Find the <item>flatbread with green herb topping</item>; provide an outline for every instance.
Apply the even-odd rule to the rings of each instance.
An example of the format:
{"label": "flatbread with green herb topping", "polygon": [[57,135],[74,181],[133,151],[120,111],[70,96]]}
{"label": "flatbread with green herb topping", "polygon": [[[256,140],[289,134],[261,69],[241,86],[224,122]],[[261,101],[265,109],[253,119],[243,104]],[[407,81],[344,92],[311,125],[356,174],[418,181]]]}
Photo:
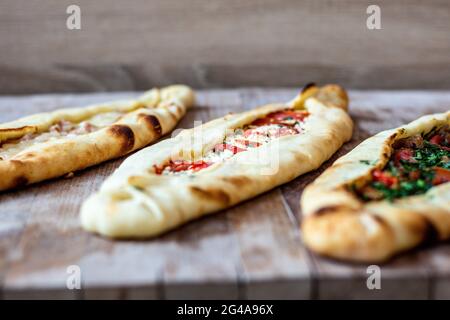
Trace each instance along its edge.
{"label": "flatbread with green herb topping", "polygon": [[305,190],[301,199],[301,205],[304,216],[302,227],[303,238],[308,247],[319,254],[340,259],[364,262],[382,262],[399,253],[427,243],[450,239],[450,168],[450,112],[428,115],[399,128],[382,132],[366,140],[349,153],[339,159],[309,186]]}

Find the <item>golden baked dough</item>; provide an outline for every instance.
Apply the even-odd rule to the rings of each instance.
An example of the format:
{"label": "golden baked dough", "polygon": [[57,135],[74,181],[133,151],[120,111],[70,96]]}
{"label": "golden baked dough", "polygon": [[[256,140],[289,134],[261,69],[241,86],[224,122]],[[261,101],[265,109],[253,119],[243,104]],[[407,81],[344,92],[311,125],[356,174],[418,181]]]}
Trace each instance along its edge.
{"label": "golden baked dough", "polygon": [[[177,136],[146,148],[129,157],[103,184],[98,192],[85,201],[81,209],[81,224],[87,230],[111,237],[143,237],[156,236],[198,217],[227,208],[291,180],[306,172],[316,169],[334,153],[343,143],[351,138],[353,124],[347,112],[348,99],[344,90],[335,84],[319,88],[310,85],[300,95],[290,102],[281,104],[271,104],[238,114],[231,114],[192,129],[183,131]],[[306,110],[309,114],[304,122],[304,133],[279,137],[261,145],[236,154],[231,158],[217,162],[193,174],[156,174],[154,167],[169,162],[174,156],[184,159],[203,159],[214,146],[223,142],[228,131],[243,127],[271,113],[286,109],[291,111],[297,109]],[[198,137],[195,132],[201,132],[201,141],[194,142]],[[194,141],[191,145],[186,141]]]}
{"label": "golden baked dough", "polygon": [[301,204],[303,214],[302,233],[304,241],[309,248],[320,254],[340,259],[364,262],[382,262],[396,254],[420,245],[430,240],[431,235],[435,240],[445,240],[450,238],[450,183],[442,184],[433,187],[424,194],[404,197],[393,200],[362,201],[352,190],[351,186],[358,187],[371,180],[372,171],[383,168],[391,157],[394,141],[419,134],[423,135],[429,133],[432,129],[450,124],[450,112],[425,116],[408,124],[395,129],[384,131],[366,140],[346,155],[339,159],[319,177],[305,189],[302,195]]}
{"label": "golden baked dough", "polygon": [[37,114],[6,123],[0,124],[0,190],[13,188],[56,177],[100,163],[113,158],[118,157],[145,146],[172,130],[185,113],[187,108],[194,104],[194,92],[187,86],[175,85],[160,89],[154,89],[147,92],[136,100],[111,102],[80,108],[63,109],[51,112]]}

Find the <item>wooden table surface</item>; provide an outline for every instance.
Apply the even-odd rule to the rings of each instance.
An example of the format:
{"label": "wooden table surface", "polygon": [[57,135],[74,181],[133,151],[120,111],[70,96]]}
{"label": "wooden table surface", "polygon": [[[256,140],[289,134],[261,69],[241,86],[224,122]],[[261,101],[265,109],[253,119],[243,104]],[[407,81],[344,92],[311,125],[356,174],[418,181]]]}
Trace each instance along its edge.
{"label": "wooden table surface", "polygon": [[[353,140],[347,144],[319,170],[309,173],[254,199],[219,213],[202,218],[156,239],[141,241],[113,241],[84,232],[79,226],[78,213],[82,201],[99,187],[102,182],[124,159],[119,159],[76,173],[72,179],[58,179],[37,184],[18,191],[1,193],[0,198],[0,281],[2,298],[54,298],[77,299],[102,298],[148,299],[201,298],[264,298],[285,299],[364,298],[450,298],[450,245],[443,245],[400,256],[381,267],[381,290],[369,290],[366,285],[367,265],[346,264],[318,257],[304,248],[299,230],[301,215],[298,202],[303,188],[338,156],[344,154],[363,139],[381,130],[391,128],[410,121],[424,114],[450,110],[450,91],[350,91],[351,113],[356,123]],[[241,111],[269,102],[286,101],[297,93],[292,89],[256,89],[248,89],[199,91],[197,104],[180,123],[179,128],[192,127],[194,120],[206,121],[233,111]],[[138,93],[112,93],[65,95],[7,96],[0,97],[0,122],[37,112],[134,96]],[[68,268],[72,264],[80,267],[82,282],[82,290],[67,290]]]}

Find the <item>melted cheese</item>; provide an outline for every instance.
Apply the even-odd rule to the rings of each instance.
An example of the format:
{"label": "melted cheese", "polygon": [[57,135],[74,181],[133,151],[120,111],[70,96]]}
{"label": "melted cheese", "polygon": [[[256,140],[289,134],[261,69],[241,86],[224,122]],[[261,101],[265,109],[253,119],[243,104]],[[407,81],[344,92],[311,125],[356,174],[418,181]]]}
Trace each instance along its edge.
{"label": "melted cheese", "polygon": [[[230,134],[225,137],[223,144],[229,146],[229,148],[222,148],[218,150],[215,148],[209,151],[199,160],[211,164],[223,162],[237,154],[230,150],[234,147],[241,149],[245,149],[245,151],[258,147],[282,136],[293,135],[304,132],[304,121],[298,121],[294,120],[291,126],[275,124],[271,124],[259,126],[249,126],[244,129],[240,128],[235,130]],[[190,175],[196,172],[196,170],[192,170],[172,171],[171,166],[166,166],[161,173],[163,174],[176,175]]]}

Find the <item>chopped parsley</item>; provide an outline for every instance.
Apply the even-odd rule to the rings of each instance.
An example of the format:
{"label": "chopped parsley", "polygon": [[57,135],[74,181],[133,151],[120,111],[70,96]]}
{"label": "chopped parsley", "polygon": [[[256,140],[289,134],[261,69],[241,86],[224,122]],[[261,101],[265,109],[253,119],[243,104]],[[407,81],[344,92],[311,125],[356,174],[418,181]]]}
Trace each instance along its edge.
{"label": "chopped parsley", "polygon": [[377,160],[372,161],[366,160],[360,160],[360,163],[367,165],[374,165],[379,161]]}
{"label": "chopped parsley", "polygon": [[[423,194],[436,185],[442,184],[450,181],[450,133],[449,126],[434,130],[424,137],[418,135],[397,141],[394,145],[394,149],[391,157],[383,169],[375,169],[372,173],[372,180],[361,188],[357,189],[356,193],[365,201],[386,199],[391,201],[395,199],[413,195]],[[360,160],[360,162],[368,165],[372,164],[367,160]]]}

